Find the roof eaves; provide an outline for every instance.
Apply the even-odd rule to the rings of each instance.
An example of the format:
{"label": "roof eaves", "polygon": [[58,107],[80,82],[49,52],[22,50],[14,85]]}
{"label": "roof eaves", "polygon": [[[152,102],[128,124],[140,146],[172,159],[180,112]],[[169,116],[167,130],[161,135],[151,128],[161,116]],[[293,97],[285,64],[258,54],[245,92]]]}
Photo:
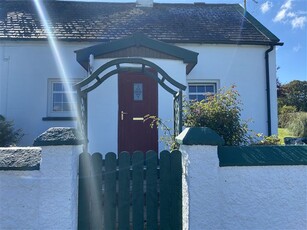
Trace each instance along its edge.
{"label": "roof eaves", "polygon": [[280,42],[280,39],[276,36],[269,30],[263,25],[254,17],[247,11],[245,11],[243,7],[241,5],[237,4],[234,5],[234,6],[236,10],[246,18],[256,29],[270,40],[271,41],[267,43],[269,44],[271,43],[275,44]]}
{"label": "roof eaves", "polygon": [[107,43],[99,44],[75,51],[77,57],[77,61],[86,69],[86,60],[88,60],[89,55],[92,54],[96,56],[109,53],[134,46],[143,46],[157,51],[163,53],[167,54],[182,60],[184,63],[188,64],[186,72],[189,73],[197,63],[198,53],[193,51],[188,50],[177,46],[160,41],[149,38],[142,34],[137,33],[130,37],[124,38]]}

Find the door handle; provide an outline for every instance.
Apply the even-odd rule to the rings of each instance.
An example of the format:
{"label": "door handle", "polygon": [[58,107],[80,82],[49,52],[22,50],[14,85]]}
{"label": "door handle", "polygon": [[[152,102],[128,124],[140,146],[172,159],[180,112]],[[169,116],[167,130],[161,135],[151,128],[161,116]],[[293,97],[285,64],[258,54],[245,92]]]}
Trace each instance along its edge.
{"label": "door handle", "polygon": [[124,115],[129,114],[127,112],[121,111],[121,120],[124,120]]}

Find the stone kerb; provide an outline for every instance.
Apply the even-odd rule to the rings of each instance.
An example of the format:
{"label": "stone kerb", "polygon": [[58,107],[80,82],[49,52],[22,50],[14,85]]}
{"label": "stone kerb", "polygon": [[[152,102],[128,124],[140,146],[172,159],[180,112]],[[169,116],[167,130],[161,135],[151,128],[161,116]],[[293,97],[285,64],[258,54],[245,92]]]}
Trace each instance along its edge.
{"label": "stone kerb", "polygon": [[209,128],[205,127],[194,127],[192,128],[186,128],[180,135],[176,137],[176,141],[180,144],[180,151],[182,152],[183,160],[183,179],[182,183],[183,189],[183,229],[208,229],[208,227],[215,229],[220,229],[221,227],[219,219],[219,215],[215,214],[220,212],[219,198],[219,194],[214,191],[218,191],[218,175],[219,161],[217,153],[217,146],[224,144],[224,141],[216,132]]}

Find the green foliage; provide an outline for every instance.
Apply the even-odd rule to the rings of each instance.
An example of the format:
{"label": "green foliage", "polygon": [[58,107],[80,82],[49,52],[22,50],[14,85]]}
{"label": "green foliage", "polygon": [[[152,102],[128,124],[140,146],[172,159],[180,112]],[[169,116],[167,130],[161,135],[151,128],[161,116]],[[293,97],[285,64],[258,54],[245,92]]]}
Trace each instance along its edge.
{"label": "green foliage", "polygon": [[294,135],[300,137],[307,137],[307,113],[301,112],[302,113],[297,113],[297,114],[293,120],[289,122],[288,127],[288,128],[293,134]]}
{"label": "green foliage", "polygon": [[13,121],[7,121],[4,116],[0,115],[0,146],[3,147],[7,147],[16,145],[24,135],[21,129],[15,130],[14,129],[14,125]]}
{"label": "green foliage", "polygon": [[289,106],[285,105],[279,109],[279,113],[278,118],[279,118],[278,122],[278,126],[282,128],[283,128],[287,127],[290,121],[293,120],[296,115],[296,107],[292,106]]}
{"label": "green foliage", "polygon": [[175,137],[172,130],[167,124],[167,122],[162,121],[162,119],[157,117],[153,115],[148,114],[144,116],[144,121],[142,122],[150,121],[150,127],[153,128],[160,128],[163,133],[160,137],[160,141],[167,147],[169,151],[172,151],[180,148],[178,144],[175,140]]}
{"label": "green foliage", "polygon": [[266,136],[262,136],[262,134],[258,136],[263,138],[261,139],[263,140],[258,141],[260,142],[255,143],[255,145],[280,145],[281,143],[280,138],[276,135]]}
{"label": "green foliage", "polygon": [[285,105],[292,106],[296,107],[298,111],[302,111],[307,112],[307,81],[303,81],[295,80],[289,83],[282,85],[278,87],[278,107],[280,108],[284,106]]}
{"label": "green foliage", "polygon": [[186,102],[184,110],[184,125],[188,127],[208,127],[216,131],[225,141],[225,145],[237,145],[248,144],[252,139],[249,133],[247,122],[241,120],[241,103],[239,100],[239,94],[234,85],[230,89],[222,89],[216,94],[208,96],[206,100],[199,101]]}

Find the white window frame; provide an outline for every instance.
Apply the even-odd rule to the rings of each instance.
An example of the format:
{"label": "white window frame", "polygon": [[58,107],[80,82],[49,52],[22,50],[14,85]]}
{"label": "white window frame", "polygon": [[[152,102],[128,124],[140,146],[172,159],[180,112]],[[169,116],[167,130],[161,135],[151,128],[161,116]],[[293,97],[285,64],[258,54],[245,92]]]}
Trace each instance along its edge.
{"label": "white window frame", "polygon": [[[47,112],[47,116],[50,117],[75,117],[75,115],[74,113],[78,111],[76,111],[70,110],[72,111],[54,111],[53,106],[54,102],[53,99],[53,95],[55,92],[53,91],[53,87],[55,83],[59,83],[63,84],[64,82],[65,81],[59,78],[51,78],[49,79],[48,80],[48,89]],[[72,84],[73,85],[81,81],[81,79],[77,79],[73,78],[75,79],[70,79],[66,81],[68,84]],[[70,91],[66,89],[62,92],[67,93],[71,92]],[[73,108],[76,108],[74,105]],[[60,90],[59,93],[61,92]]]}
{"label": "white window frame", "polygon": [[219,80],[189,80],[188,83],[188,87],[187,94],[188,100],[192,100],[194,99],[190,99],[190,95],[198,95],[202,94],[198,92],[190,92],[190,90],[189,86],[213,86],[214,88],[214,93],[215,95],[218,91],[220,87],[220,85]]}

